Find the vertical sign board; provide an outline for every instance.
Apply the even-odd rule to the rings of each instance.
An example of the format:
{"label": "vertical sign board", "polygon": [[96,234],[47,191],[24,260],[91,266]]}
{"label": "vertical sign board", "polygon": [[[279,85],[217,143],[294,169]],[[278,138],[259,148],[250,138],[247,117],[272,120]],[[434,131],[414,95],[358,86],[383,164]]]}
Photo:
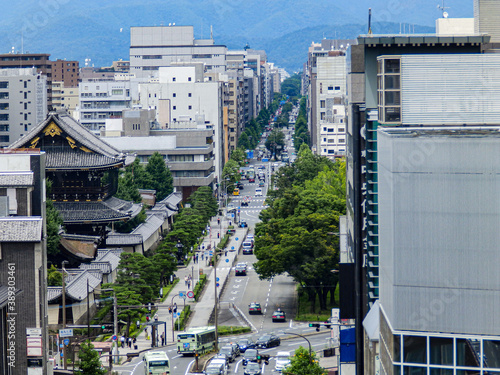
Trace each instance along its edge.
{"label": "vertical sign board", "polygon": [[43,355],[42,350],[42,328],[26,328],[27,342],[27,357],[40,357]]}
{"label": "vertical sign board", "polygon": [[356,361],[356,356],[355,327],[341,327],[340,332],[340,363],[350,363]]}

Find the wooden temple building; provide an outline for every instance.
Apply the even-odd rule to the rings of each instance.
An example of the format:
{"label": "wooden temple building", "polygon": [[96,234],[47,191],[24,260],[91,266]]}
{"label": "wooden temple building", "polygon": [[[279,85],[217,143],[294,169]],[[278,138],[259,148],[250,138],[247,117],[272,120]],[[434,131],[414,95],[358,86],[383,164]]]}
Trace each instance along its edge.
{"label": "wooden temple building", "polygon": [[135,157],[124,154],[98,138],[65,112],[50,112],[47,118],[23,137],[9,146],[10,149],[40,149],[46,153],[46,177],[53,182],[49,197],[63,218],[63,224],[68,235],[61,243],[72,254],[87,248],[91,251],[82,251],[82,258],[93,258],[96,247],[104,247],[106,234],[112,226],[113,222],[134,218],[142,209],[142,205],[112,197],[117,191],[119,169],[132,162]]}

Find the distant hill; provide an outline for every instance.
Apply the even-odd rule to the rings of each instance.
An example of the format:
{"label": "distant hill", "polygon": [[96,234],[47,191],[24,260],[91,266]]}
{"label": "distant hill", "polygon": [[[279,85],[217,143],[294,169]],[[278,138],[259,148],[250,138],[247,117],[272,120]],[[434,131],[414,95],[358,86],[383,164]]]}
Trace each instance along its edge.
{"label": "distant hill", "polygon": [[[211,25],[216,43],[240,49],[248,43],[253,48],[266,50],[271,61],[290,70],[298,70],[306,58],[307,49],[311,42],[325,38],[354,38],[361,33],[366,33],[368,7],[372,8],[374,33],[399,32],[400,23],[420,25],[415,27],[415,32],[429,32],[433,30],[435,19],[441,15],[436,6],[440,0],[336,0],[316,0],[309,2],[294,0],[164,0],[108,0],[104,2],[100,0],[73,1],[65,0],[41,1],[31,0],[10,3],[2,9],[0,52],[21,51],[51,53],[51,59],[64,58],[82,62],[89,57],[96,66],[105,66],[118,59],[128,59],[129,31],[131,26],[150,26],[174,23],[178,25],[194,25],[196,38],[209,37]],[[451,17],[472,17],[472,0],[455,0],[446,2]]]}

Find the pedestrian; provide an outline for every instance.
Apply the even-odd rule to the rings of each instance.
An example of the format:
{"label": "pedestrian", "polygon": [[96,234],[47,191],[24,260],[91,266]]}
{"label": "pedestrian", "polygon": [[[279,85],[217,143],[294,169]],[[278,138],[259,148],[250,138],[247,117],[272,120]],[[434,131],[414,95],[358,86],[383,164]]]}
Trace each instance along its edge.
{"label": "pedestrian", "polygon": [[132,338],[129,337],[128,341],[128,345],[131,350],[132,347]]}
{"label": "pedestrian", "polygon": [[164,346],[165,344],[165,334],[166,333],[162,332],[161,337],[161,345]]}
{"label": "pedestrian", "polygon": [[204,259],[204,253],[202,253],[201,258],[203,262]]}
{"label": "pedestrian", "polygon": [[198,254],[196,254],[195,257],[195,263],[198,263]]}
{"label": "pedestrian", "polygon": [[125,337],[122,335],[120,339],[121,343],[121,347],[124,348],[125,342]]}
{"label": "pedestrian", "polygon": [[188,280],[188,289],[192,288],[191,287],[191,282],[192,281]]}
{"label": "pedestrian", "polygon": [[187,287],[188,281],[188,276],[186,275],[184,279],[185,279],[185,284]]}
{"label": "pedestrian", "polygon": [[158,321],[158,316],[157,312],[154,316],[154,320],[157,321]]}
{"label": "pedestrian", "polygon": [[218,225],[220,225],[220,218],[217,219]]}

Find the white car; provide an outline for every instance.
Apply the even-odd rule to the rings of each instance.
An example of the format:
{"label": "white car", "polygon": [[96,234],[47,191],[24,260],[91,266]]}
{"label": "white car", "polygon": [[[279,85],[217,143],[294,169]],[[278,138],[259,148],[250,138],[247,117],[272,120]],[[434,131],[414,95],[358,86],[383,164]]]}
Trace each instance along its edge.
{"label": "white car", "polygon": [[279,371],[280,372],[288,366],[289,366],[291,362],[290,357],[290,352],[283,351],[279,351],[276,356],[276,360],[275,371]]}
{"label": "white car", "polygon": [[263,196],[263,193],[261,188],[256,188],[255,192],[255,196]]}

